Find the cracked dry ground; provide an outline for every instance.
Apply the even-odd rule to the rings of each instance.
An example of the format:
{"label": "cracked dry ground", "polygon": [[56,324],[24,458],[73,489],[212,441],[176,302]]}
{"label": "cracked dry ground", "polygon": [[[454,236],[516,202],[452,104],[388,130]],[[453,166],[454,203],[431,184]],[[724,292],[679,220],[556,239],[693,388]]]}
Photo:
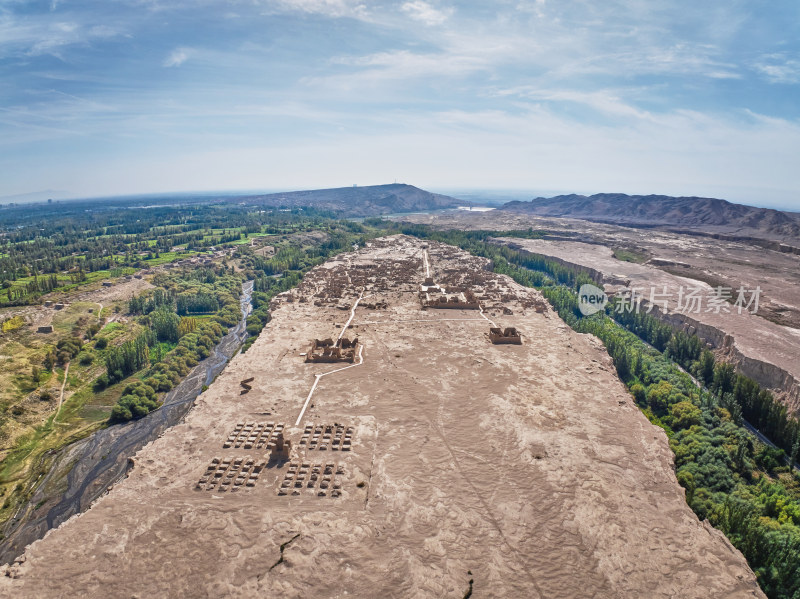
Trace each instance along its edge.
{"label": "cracked dry ground", "polygon": [[[310,597],[463,597],[474,578],[474,597],[763,597],[743,557],[717,532],[695,519],[674,476],[666,436],[636,409],[598,340],[572,332],[549,308],[542,311],[540,294],[485,270],[485,261],[441,244],[428,247],[434,281],[446,287],[471,287],[482,300],[488,317],[502,326],[516,326],[524,336],[523,346],[489,344],[489,323],[475,310],[421,310],[418,294],[424,275],[424,242],[401,236],[378,240],[313,270],[299,288],[275,300],[272,321],[247,353],[236,357],[182,422],[138,453],[132,473],[90,509],[31,546],[0,582],[0,593],[17,597],[63,596]],[[337,337],[362,289],[364,294],[347,334],[363,341],[363,363],[321,379],[299,424],[294,427],[316,375],[339,368],[344,364],[307,364],[301,355],[313,338]],[[280,422],[293,445],[291,463],[260,468],[267,459],[260,423],[273,433]],[[351,431],[351,451],[333,450],[337,424]],[[220,467],[247,472],[213,479]],[[316,447],[309,450],[316,425],[324,425]],[[240,381],[251,377],[252,392],[241,394]],[[324,424],[334,426],[325,452]]]}

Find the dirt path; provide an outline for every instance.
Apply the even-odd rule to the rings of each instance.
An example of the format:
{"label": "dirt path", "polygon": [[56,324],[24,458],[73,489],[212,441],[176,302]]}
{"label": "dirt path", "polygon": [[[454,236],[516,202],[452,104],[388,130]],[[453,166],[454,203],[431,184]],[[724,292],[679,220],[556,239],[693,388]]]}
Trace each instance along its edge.
{"label": "dirt path", "polygon": [[70,366],[70,361],[65,364],[64,377],[60,391],[59,398],[58,406],[53,420],[54,424],[57,420],[62,406],[65,389],[67,382],[68,375]]}
{"label": "dirt path", "polygon": [[[359,362],[324,373],[316,374],[314,382],[295,423],[295,427],[299,425],[321,378],[325,376],[363,364],[363,346],[359,346],[358,358]],[[355,315],[355,311],[360,301],[364,299],[363,290],[352,306],[350,317],[347,322],[343,327],[336,343],[341,340],[347,329],[350,325]]]}
{"label": "dirt path", "polygon": [[[124,477],[130,466],[128,459],[146,444],[155,439],[182,419],[191,408],[203,385],[209,385],[225,367],[228,361],[238,350],[246,335],[246,317],[251,310],[252,281],[242,284],[243,294],[241,300],[242,318],[237,326],[231,329],[213,349],[211,355],[200,363],[174,388],[165,396],[162,407],[142,418],[125,424],[104,428],[81,440],[60,450],[51,468],[28,502],[21,506],[16,518],[3,526],[1,532],[5,537],[0,544],[0,563],[13,560],[32,542],[40,538],[49,530],[57,527],[74,515],[86,510],[110,485]],[[36,505],[46,502],[47,506],[35,510]]]}
{"label": "dirt path", "polygon": [[357,307],[359,302],[364,298],[363,291],[361,293],[354,303],[351,309],[351,313],[349,318],[347,322],[343,327],[339,335],[338,340],[339,342],[344,335],[347,329],[350,325],[355,315],[355,311]]}
{"label": "dirt path", "polygon": [[313,394],[316,389],[319,382],[323,377],[332,374],[363,364],[363,346],[359,346],[358,363],[356,363],[327,372],[315,375],[315,380],[307,398],[295,423],[295,426],[299,426]]}

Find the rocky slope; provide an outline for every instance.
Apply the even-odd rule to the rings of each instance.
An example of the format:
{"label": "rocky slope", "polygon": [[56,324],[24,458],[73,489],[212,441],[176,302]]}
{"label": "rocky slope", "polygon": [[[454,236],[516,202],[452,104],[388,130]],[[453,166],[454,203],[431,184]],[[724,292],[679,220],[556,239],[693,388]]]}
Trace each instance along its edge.
{"label": "rocky slope", "polygon": [[782,211],[736,204],[720,199],[696,197],[675,197],[659,195],[631,195],[612,193],[602,193],[589,196],[571,194],[546,198],[537,198],[529,202],[514,201],[503,205],[502,210],[527,213],[543,216],[567,217],[634,226],[655,226],[691,230],[708,233],[760,238],[785,242],[795,247],[800,247],[800,213]]}

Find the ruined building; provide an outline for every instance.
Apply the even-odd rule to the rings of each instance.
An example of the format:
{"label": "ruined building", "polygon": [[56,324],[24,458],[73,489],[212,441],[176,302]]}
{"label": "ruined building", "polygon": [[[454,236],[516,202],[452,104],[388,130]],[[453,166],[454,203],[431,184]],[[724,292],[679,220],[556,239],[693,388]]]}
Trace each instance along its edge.
{"label": "ruined building", "polygon": [[489,336],[490,340],[493,344],[512,344],[521,345],[522,343],[521,334],[513,327],[506,327],[504,330],[498,327],[491,327]]}
{"label": "ruined building", "polygon": [[443,290],[441,294],[425,292],[420,292],[420,300],[423,309],[431,308],[442,309],[455,309],[480,310],[479,300],[471,290],[465,291],[454,291],[446,294]]}
{"label": "ruined building", "polygon": [[315,339],[306,353],[305,362],[323,363],[344,362],[354,363],[356,357],[358,352],[358,346],[359,342],[357,337],[350,340],[344,337],[335,342],[330,338],[322,340]]}

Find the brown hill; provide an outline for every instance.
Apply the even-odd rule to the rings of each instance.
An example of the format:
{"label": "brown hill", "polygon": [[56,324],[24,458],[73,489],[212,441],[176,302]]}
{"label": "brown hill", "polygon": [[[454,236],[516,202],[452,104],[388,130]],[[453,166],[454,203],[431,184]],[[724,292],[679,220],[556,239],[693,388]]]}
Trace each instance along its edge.
{"label": "brown hill", "polygon": [[444,195],[429,192],[407,184],[388,184],[375,186],[353,187],[299,191],[235,198],[230,201],[243,202],[273,208],[287,208],[310,207],[331,211],[343,216],[373,216],[393,213],[435,210],[453,208],[471,203]]}
{"label": "brown hill", "polygon": [[800,213],[782,211],[736,204],[721,199],[697,197],[675,197],[659,195],[631,195],[612,193],[603,193],[589,196],[572,194],[545,198],[537,198],[529,202],[512,201],[504,205],[503,210],[528,213],[544,216],[567,217],[632,226],[649,226],[717,234],[757,238],[784,242],[794,246],[800,244]]}

